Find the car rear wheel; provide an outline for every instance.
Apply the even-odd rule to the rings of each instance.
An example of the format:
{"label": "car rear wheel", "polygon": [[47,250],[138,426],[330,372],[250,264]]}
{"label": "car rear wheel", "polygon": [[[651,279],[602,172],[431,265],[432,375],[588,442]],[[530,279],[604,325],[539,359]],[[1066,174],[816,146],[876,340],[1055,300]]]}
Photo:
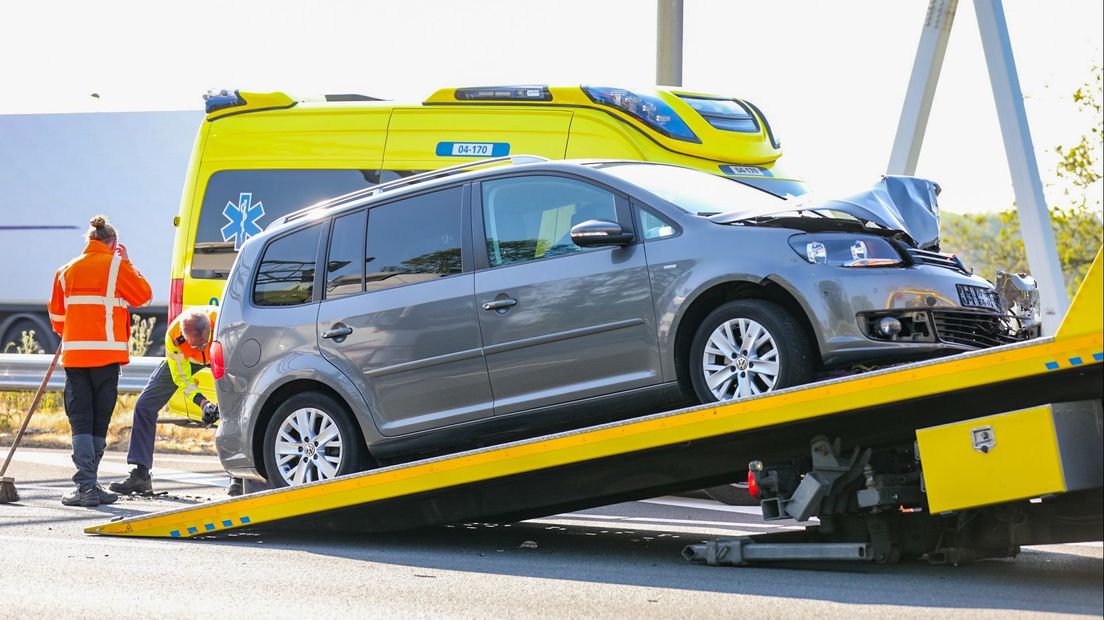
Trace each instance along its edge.
{"label": "car rear wheel", "polygon": [[806,383],[812,377],[814,354],[809,339],[799,323],[782,306],[763,300],[736,300],[722,305],[709,314],[699,327],[692,342],[690,356],[690,375],[695,394],[701,403],[733,400]]}
{"label": "car rear wheel", "polygon": [[283,487],[330,479],[364,470],[366,449],[346,408],[328,395],[316,392],[307,392],[295,395],[282,403],[268,423],[263,444],[266,473],[271,487]]}

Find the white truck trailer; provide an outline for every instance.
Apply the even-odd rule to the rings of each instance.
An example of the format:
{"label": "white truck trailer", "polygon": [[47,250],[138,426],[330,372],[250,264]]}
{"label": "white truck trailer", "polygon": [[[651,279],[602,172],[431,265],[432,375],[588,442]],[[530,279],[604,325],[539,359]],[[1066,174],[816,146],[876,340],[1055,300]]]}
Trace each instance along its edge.
{"label": "white truck trailer", "polygon": [[101,212],[116,226],[134,264],[148,279],[154,292],[152,305],[136,310],[141,317],[157,317],[155,337],[149,354],[157,355],[163,348],[173,237],[172,218],[176,215],[191,148],[203,111],[0,115],[0,271],[3,275],[0,291],[0,352],[18,342],[23,331],[34,330],[42,350],[52,352],[58,341],[49,326],[46,309],[55,270],[80,253],[90,217]]}

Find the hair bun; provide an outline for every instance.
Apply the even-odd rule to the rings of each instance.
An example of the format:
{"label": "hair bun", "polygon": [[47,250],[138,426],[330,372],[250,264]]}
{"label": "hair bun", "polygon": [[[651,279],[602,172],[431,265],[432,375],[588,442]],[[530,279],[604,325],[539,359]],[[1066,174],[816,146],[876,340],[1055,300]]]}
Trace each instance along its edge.
{"label": "hair bun", "polygon": [[105,216],[99,215],[94,217],[90,220],[90,224],[93,228],[100,229],[104,228],[107,222]]}

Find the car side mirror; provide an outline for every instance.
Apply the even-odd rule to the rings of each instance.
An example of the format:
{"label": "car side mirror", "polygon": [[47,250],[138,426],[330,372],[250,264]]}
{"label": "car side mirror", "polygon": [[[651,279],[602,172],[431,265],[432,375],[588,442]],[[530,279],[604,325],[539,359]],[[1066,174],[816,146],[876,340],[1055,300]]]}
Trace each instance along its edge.
{"label": "car side mirror", "polygon": [[632,234],[624,230],[620,224],[607,220],[594,219],[581,222],[570,229],[570,237],[577,246],[584,247],[592,247],[610,245],[626,245],[632,243],[634,239]]}

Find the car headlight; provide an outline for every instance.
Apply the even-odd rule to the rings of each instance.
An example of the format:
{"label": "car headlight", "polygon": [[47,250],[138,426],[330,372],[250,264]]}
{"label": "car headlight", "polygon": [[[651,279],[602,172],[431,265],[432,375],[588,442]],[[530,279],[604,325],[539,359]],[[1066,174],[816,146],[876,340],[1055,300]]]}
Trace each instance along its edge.
{"label": "car headlight", "polygon": [[789,244],[798,255],[808,262],[814,264],[824,264],[842,267],[891,267],[903,264],[903,259],[897,250],[886,240],[877,236],[834,233],[797,234],[789,238]]}

